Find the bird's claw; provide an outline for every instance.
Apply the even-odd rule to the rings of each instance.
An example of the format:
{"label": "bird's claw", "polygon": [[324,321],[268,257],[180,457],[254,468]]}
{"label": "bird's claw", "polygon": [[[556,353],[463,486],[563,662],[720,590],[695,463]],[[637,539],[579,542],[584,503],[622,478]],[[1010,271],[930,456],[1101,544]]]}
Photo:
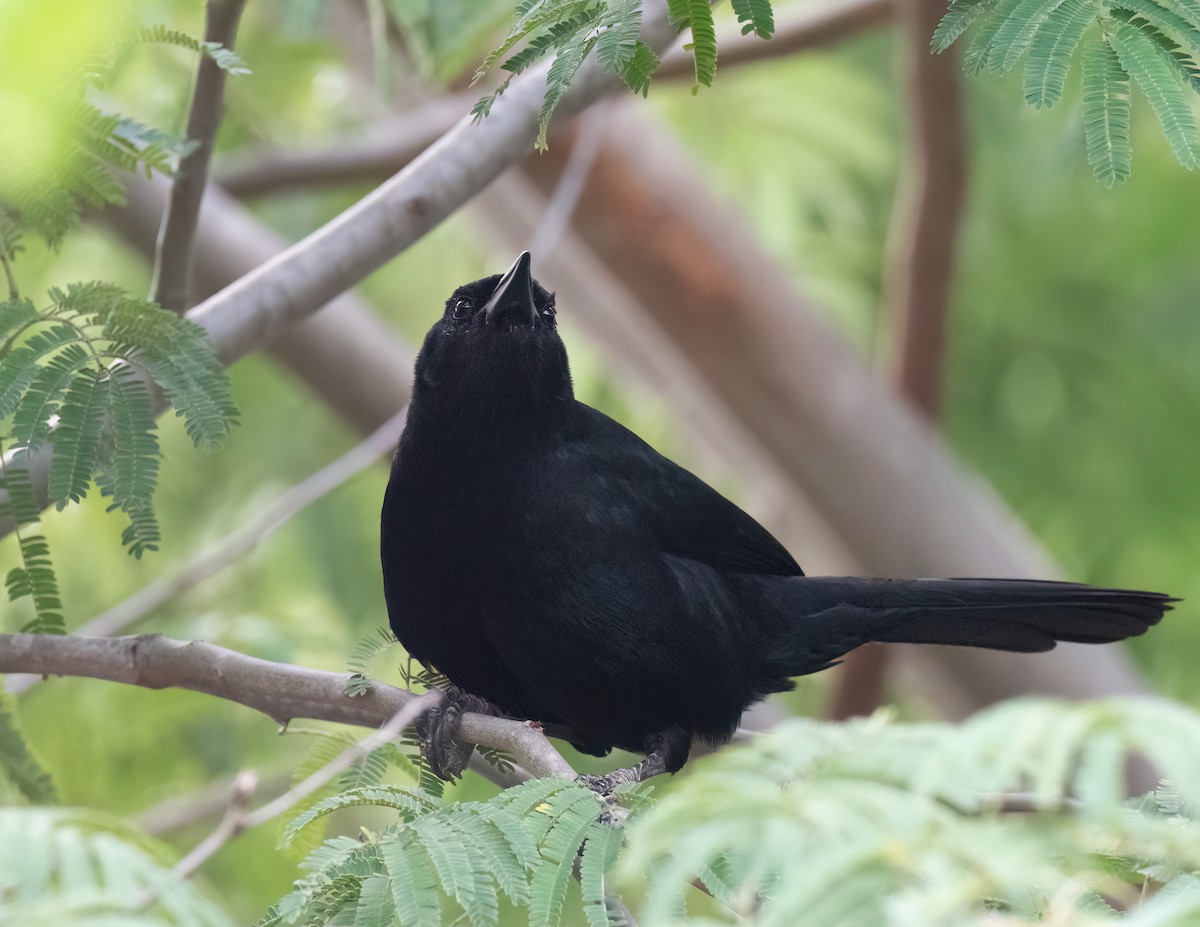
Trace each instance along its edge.
{"label": "bird's claw", "polygon": [[434,775],[445,781],[453,781],[461,777],[475,749],[475,744],[461,742],[457,737],[461,726],[466,694],[455,686],[445,691],[445,700],[439,705],[429,710],[415,725],[422,744],[422,752]]}

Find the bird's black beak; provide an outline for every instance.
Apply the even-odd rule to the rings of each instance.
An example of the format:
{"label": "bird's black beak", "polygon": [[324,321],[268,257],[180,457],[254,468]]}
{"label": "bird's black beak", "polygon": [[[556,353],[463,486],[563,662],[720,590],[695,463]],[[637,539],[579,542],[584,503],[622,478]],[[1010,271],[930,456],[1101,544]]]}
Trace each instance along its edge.
{"label": "bird's black beak", "polygon": [[530,272],[531,256],[527,250],[521,254],[500,280],[490,298],[483,308],[488,322],[497,322],[505,318],[532,323],[536,322],[537,316],[532,289],[532,280]]}

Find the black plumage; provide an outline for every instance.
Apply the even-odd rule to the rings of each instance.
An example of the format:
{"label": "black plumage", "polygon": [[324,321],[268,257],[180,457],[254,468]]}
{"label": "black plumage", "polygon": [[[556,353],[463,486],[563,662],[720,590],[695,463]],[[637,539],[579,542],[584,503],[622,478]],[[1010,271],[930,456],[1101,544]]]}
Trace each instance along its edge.
{"label": "black plumage", "polygon": [[568,725],[582,748],[598,753],[615,746],[649,754],[639,775],[680,768],[694,737],[717,743],[730,738],[747,704],[792,686],[791,678],[827,668],[853,648],[870,641],[953,644],[1026,652],[1050,650],[1058,640],[1107,643],[1145,632],[1175,601],[1161,594],[1051,582],[985,579],[901,580],[807,576],[765,528],[694,475],[663,457],[622,425],[574,399],[565,348],[556,331],[554,298],[530,277],[527,253],[508,272],[459,287],[427,336],[419,357],[408,423],[398,446],[383,506],[381,552],[389,619],[402,644],[418,659],[441,670],[459,689],[485,699],[506,715]]}

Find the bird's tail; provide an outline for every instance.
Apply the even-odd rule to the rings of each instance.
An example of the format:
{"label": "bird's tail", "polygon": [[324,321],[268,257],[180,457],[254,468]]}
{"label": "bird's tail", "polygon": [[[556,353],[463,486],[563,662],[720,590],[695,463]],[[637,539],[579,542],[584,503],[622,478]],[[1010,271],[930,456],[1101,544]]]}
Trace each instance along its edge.
{"label": "bird's tail", "polygon": [[785,581],[790,617],[770,655],[772,667],[792,677],[825,668],[856,646],[869,642],[947,644],[1019,652],[1040,652],[1052,649],[1058,641],[1108,643],[1139,635],[1158,622],[1177,599],[1159,593],[1101,588],[1072,583],[1006,579],[892,580],[832,577],[799,577]]}

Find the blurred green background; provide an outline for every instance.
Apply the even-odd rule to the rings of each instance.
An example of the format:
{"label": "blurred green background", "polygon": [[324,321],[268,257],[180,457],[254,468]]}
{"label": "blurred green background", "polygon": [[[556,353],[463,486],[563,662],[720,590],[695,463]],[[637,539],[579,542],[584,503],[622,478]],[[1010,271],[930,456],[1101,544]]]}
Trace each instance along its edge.
{"label": "blurred green background", "polygon": [[[1134,177],[1112,192],[1096,183],[1086,162],[1075,90],[1049,113],[1024,106],[1019,77],[966,82],[971,154],[970,196],[955,290],[945,393],[945,429],[955,452],[996,487],[1075,580],[1162,590],[1200,601],[1200,217],[1200,185],[1176,163],[1147,108],[1134,106]],[[737,204],[768,247],[865,353],[878,350],[881,265],[905,122],[893,37],[884,29],[825,51],[729,71],[696,97],[683,84],[655,86],[644,106],[675,131],[717,191]],[[158,498],[165,539],[161,551],[136,562],[118,544],[120,526],[97,498],[45,518],[64,593],[68,627],[76,627],[228,532],[284,489],[344,452],[357,439],[289,376],[261,357],[249,357],[231,371],[243,423],[219,454],[196,454],[175,419],[162,420],[165,463]],[[355,640],[386,623],[377,558],[377,518],[387,470],[380,464],[300,515],[238,564],[157,612],[146,628],[184,638],[202,638],[263,657],[340,670]],[[138,690],[73,678],[38,687],[21,702],[25,724],[65,801],[131,814],[249,766],[287,774],[312,744],[301,733],[280,738],[271,723],[246,709],[199,695]],[[237,45],[254,74],[231,80],[220,152],[264,141],[293,145],[326,143],[384,111],[330,20],[362,13],[359,5],[292,0],[252,0]],[[494,253],[466,216],[458,215],[370,278],[360,290],[394,329],[415,345],[455,285],[502,268],[511,256]],[[480,58],[510,4],[396,0],[424,91]],[[687,449],[663,400],[630,381],[571,325],[571,293],[558,294],[580,397],[614,415],[670,454]],[[113,279],[140,293],[148,290],[149,266],[103,226],[89,225],[54,252],[31,244],[16,266],[23,291],[36,298],[52,285],[87,279]],[[179,49],[147,47],[132,54],[106,94],[123,113],[180,133],[195,58]],[[285,891],[296,874],[292,861],[271,851],[276,831],[266,826],[229,845],[203,872],[235,917],[248,922]],[[1200,705],[1200,625],[1187,605],[1130,649],[1156,689]],[[298,239],[352,203],[367,187],[289,194],[253,206],[260,218],[290,240]],[[193,0],[88,3],[129,21],[202,33],[202,4]],[[70,50],[72,3],[47,6],[3,0],[0,21],[12,38],[29,10],[40,9],[28,34],[49,28],[48,57]],[[791,702],[799,711],[819,705],[824,678],[803,683]],[[192,846],[211,823],[170,835],[180,847]],[[0,545],[0,570],[17,562],[10,538]],[[472,797],[491,788],[474,777],[457,789]],[[9,607],[4,630],[20,627],[25,613]],[[738,498],[738,474],[721,484]]]}

